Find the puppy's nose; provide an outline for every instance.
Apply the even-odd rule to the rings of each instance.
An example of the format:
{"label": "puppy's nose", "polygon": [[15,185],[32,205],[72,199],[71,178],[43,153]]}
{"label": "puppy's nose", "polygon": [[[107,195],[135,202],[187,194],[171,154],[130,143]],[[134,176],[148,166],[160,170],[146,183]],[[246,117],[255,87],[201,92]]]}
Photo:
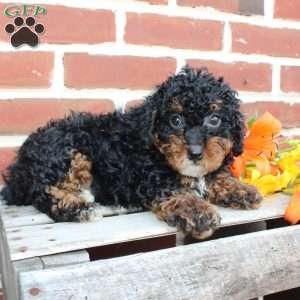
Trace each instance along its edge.
{"label": "puppy's nose", "polygon": [[189,152],[189,153],[192,159],[201,159],[202,157],[202,146],[200,145],[190,145],[188,146]]}

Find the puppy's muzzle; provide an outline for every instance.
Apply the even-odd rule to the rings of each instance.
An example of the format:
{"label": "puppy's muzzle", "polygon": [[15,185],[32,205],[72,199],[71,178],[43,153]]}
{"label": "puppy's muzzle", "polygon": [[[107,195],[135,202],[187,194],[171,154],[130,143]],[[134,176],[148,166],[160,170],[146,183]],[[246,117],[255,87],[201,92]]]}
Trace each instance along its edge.
{"label": "puppy's muzzle", "polygon": [[197,126],[192,128],[185,133],[185,137],[187,144],[188,153],[191,160],[199,160],[202,158],[203,148],[204,147],[203,142],[203,137],[201,133],[201,127],[199,126]]}
{"label": "puppy's muzzle", "polygon": [[196,159],[201,159],[202,157],[202,146],[198,145],[190,145],[189,147],[188,145],[189,153],[190,155],[193,160]]}
{"label": "puppy's muzzle", "polygon": [[190,159],[194,161],[201,160],[204,147],[204,143],[205,137],[203,137],[208,135],[206,134],[214,135],[219,130],[221,123],[221,119],[218,114],[214,113],[204,118],[203,126],[196,126],[190,129],[185,133],[185,137],[187,145],[189,156]]}

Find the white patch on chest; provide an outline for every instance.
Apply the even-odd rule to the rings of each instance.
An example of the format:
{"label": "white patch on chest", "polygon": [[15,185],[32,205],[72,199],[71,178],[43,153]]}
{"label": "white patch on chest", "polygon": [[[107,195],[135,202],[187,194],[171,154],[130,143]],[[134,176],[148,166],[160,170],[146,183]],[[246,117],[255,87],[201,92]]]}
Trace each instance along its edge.
{"label": "white patch on chest", "polygon": [[202,197],[204,197],[206,193],[206,185],[204,177],[200,177],[202,178],[198,178],[197,182],[194,188],[194,192],[197,196]]}
{"label": "white patch on chest", "polygon": [[195,164],[194,162],[188,159],[185,159],[179,171],[182,175],[195,178],[195,182],[192,188],[193,191],[196,195],[200,197],[204,197],[206,193],[206,185],[204,175],[207,173],[203,166]]}

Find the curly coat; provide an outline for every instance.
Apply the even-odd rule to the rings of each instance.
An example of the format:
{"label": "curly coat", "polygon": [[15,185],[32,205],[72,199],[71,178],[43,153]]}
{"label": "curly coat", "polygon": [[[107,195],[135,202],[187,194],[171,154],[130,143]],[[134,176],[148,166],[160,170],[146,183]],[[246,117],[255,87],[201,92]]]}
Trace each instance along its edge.
{"label": "curly coat", "polygon": [[120,206],[129,209],[136,208],[151,209],[163,220],[198,238],[207,237],[214,231],[221,219],[212,203],[241,208],[255,208],[262,199],[255,188],[241,183],[231,176],[228,168],[234,156],[241,154],[243,149],[244,129],[244,120],[240,110],[240,102],[235,91],[223,82],[222,78],[216,79],[204,69],[198,70],[185,67],[176,75],[170,77],[145,99],[144,104],[125,113],[116,112],[105,115],[95,115],[88,113],[73,113],[67,118],[52,121],[29,136],[18,152],[16,162],[10,166],[5,174],[5,185],[2,194],[8,204],[25,205],[32,205],[57,221],[78,221],[89,220],[99,208],[99,204],[103,206]]}

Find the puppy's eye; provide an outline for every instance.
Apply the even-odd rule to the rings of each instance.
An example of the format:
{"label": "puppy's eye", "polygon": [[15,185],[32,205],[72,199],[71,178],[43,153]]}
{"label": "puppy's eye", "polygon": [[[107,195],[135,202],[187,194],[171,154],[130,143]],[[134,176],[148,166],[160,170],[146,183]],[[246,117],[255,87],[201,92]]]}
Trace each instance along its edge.
{"label": "puppy's eye", "polygon": [[215,111],[219,109],[219,105],[216,103],[214,103],[210,105],[210,110]]}
{"label": "puppy's eye", "polygon": [[178,114],[174,114],[170,116],[169,122],[171,127],[177,130],[180,129],[181,129],[185,126],[185,122],[183,117],[180,115]]}

